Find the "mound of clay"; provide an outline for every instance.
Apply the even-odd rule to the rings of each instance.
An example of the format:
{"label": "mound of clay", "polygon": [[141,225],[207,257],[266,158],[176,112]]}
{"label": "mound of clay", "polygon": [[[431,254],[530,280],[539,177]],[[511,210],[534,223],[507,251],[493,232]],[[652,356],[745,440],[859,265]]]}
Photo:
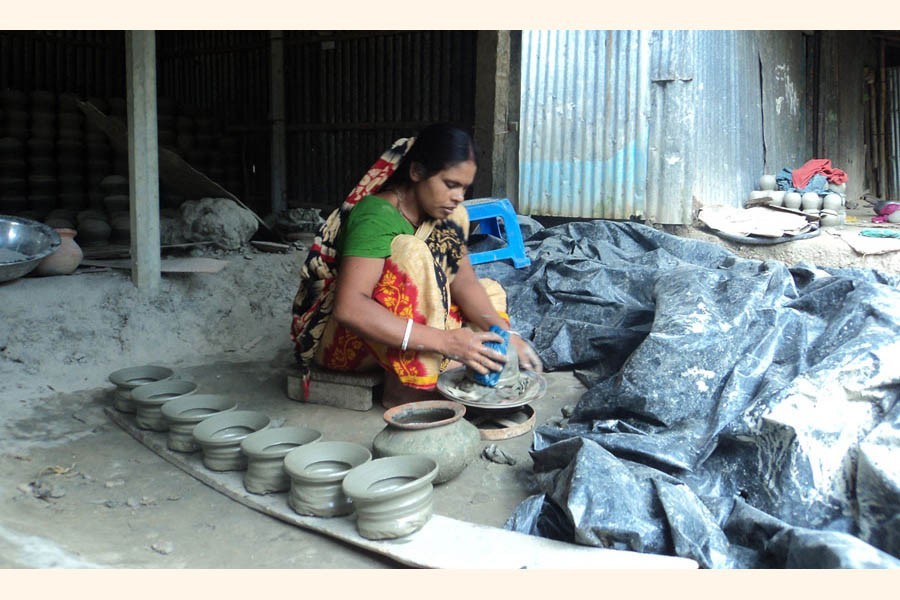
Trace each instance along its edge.
{"label": "mound of clay", "polygon": [[258,222],[252,212],[240,206],[232,200],[225,198],[204,198],[184,202],[180,208],[184,227],[183,231],[185,239],[190,242],[212,241],[226,250],[235,250],[247,243],[257,230]]}

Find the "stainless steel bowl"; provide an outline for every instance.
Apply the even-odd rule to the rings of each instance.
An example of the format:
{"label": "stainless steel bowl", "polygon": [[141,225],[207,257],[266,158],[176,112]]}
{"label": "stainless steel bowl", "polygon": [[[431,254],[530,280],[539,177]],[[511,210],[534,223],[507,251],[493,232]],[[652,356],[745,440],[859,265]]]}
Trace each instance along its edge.
{"label": "stainless steel bowl", "polygon": [[26,275],[36,268],[43,259],[51,254],[57,249],[61,242],[59,234],[49,226],[30,219],[6,215],[0,215],[0,282],[10,281]]}

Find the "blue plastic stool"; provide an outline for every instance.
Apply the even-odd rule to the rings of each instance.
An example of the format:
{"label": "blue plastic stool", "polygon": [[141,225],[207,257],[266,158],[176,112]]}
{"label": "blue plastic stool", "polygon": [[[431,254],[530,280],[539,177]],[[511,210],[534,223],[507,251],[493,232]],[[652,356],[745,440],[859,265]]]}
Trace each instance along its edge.
{"label": "blue plastic stool", "polygon": [[474,265],[510,258],[515,268],[528,267],[531,263],[530,259],[526,256],[524,244],[515,210],[509,200],[505,198],[471,199],[463,203],[468,212],[470,223],[478,223],[480,232],[489,234],[502,239],[498,219],[502,219],[506,237],[507,247],[491,250],[469,254],[470,261]]}

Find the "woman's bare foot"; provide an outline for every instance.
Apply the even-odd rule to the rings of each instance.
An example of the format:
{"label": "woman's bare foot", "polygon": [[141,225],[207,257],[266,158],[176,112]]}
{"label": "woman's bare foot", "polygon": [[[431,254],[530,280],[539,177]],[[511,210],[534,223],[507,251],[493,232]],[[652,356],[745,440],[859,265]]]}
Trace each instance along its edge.
{"label": "woman's bare foot", "polygon": [[384,389],[381,402],[384,408],[388,409],[401,404],[430,400],[436,400],[443,399],[440,394],[436,389],[428,390],[422,390],[408,387],[402,384],[394,372],[385,372]]}

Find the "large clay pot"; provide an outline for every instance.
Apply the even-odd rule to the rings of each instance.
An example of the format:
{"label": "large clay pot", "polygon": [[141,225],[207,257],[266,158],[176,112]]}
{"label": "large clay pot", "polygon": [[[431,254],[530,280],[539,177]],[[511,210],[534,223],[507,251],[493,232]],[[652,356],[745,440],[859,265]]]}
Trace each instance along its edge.
{"label": "large clay pot", "polygon": [[473,459],[478,456],[481,442],[480,433],[476,427],[464,419],[465,406],[454,401],[437,400],[408,403],[391,408],[384,413],[384,419],[389,424],[373,439],[373,447],[376,457],[386,457],[415,454],[426,456],[437,463],[439,471],[434,480],[435,484],[443,483],[457,477]]}
{"label": "large clay pot", "polygon": [[74,229],[62,228],[55,229],[60,236],[61,242],[58,248],[50,255],[41,261],[35,270],[36,274],[41,276],[64,275],[70,274],[75,271],[80,264],[83,258],[83,253],[81,249],[74,239],[77,232]]}

